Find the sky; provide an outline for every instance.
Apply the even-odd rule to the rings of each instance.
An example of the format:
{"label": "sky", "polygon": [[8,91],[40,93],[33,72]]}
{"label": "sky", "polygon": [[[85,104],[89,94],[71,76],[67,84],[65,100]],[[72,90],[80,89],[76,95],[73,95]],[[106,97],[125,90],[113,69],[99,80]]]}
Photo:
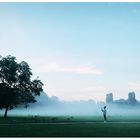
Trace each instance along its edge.
{"label": "sky", "polygon": [[61,100],[71,101],[74,100],[88,100],[105,101],[106,94],[112,92],[114,99],[119,99],[121,98],[128,99],[128,92],[134,91],[138,100],[140,100],[140,35],[140,3],[96,3],[97,2],[89,3],[66,3],[62,2],[58,3],[51,3],[47,2],[45,3],[0,3],[0,54],[4,57],[10,54],[11,55],[16,57],[18,61],[26,61],[31,67],[33,74],[33,78],[39,77],[44,84],[44,90],[48,96],[57,96]]}

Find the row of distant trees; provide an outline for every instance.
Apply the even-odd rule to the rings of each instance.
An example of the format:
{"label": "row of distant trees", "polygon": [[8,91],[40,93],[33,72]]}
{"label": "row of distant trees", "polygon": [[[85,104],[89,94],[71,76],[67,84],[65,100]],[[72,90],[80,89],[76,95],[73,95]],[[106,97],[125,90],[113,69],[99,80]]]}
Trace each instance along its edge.
{"label": "row of distant trees", "polygon": [[113,93],[110,93],[106,95],[106,103],[113,103],[123,105],[134,105],[132,106],[136,105],[140,104],[139,103],[136,98],[135,96],[135,92],[132,92],[128,93],[128,99],[124,100],[126,99],[113,100]]}
{"label": "row of distant trees", "polygon": [[33,103],[36,102],[35,97],[40,94],[43,89],[42,90],[43,83],[38,79],[31,80],[32,73],[30,68],[27,62],[23,61],[19,63],[17,61],[16,57],[10,55],[6,57],[4,57],[0,56],[0,109],[5,109],[4,119],[5,118],[7,117],[7,113],[9,109],[13,109],[15,107],[19,105],[23,105],[27,107],[29,103]]}

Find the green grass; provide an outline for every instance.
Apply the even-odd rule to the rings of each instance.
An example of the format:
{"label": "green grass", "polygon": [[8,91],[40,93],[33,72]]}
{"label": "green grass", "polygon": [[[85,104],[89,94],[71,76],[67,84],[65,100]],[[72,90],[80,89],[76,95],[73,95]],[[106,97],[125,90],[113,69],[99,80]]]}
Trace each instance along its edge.
{"label": "green grass", "polygon": [[[35,116],[21,117],[11,116],[6,119],[0,118],[0,137],[140,137],[140,123],[129,123],[132,122],[140,122],[140,117],[138,116],[133,117],[118,116],[108,116],[109,122],[110,123],[102,123],[103,119],[102,116],[50,116],[43,117],[39,116]],[[60,122],[70,122],[67,124],[60,124]],[[125,121],[126,121],[126,123],[118,123]],[[92,122],[90,123],[83,123],[85,122]],[[50,124],[46,124],[50,122],[52,123]],[[52,124],[54,122],[57,124]],[[72,122],[71,124],[69,123]]]}
{"label": "green grass", "polygon": [[93,124],[35,124],[33,125],[29,124],[25,124],[19,125],[21,124],[11,125],[0,125],[0,136],[3,137],[140,137],[140,124],[116,124],[110,123],[106,124],[97,123]]}
{"label": "green grass", "polygon": [[18,123],[43,123],[58,122],[82,122],[91,121],[98,122],[103,120],[103,117],[101,116],[30,116],[26,117],[22,116],[16,117],[18,116],[11,116],[9,117],[8,117],[5,119],[4,120],[2,116],[0,119],[0,124],[11,123],[9,124],[13,123],[11,124],[15,123],[13,124]]}
{"label": "green grass", "polygon": [[[0,118],[0,124],[10,123],[14,124],[21,123],[40,123],[57,122],[88,122],[86,121],[91,122],[101,122],[103,121],[103,117],[101,116],[9,116],[5,119],[4,120],[2,116]],[[122,122],[126,121],[129,122],[140,122],[140,116],[108,116],[107,118],[109,122]]]}

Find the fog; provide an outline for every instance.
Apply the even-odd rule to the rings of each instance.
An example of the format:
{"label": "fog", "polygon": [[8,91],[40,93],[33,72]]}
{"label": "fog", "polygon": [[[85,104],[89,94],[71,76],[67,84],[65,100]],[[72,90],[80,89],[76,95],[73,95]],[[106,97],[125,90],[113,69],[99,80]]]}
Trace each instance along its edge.
{"label": "fog", "polygon": [[[101,107],[103,107],[105,104],[107,107],[107,115],[110,116],[136,116],[140,115],[140,105],[133,106],[127,105],[108,104],[106,104],[103,102],[95,102],[94,100],[82,101],[74,101],[68,102],[59,100],[57,97],[48,97],[47,94],[43,93],[41,95],[36,98],[37,102],[33,104],[30,104],[28,108],[20,107],[12,109],[14,110],[9,110],[8,113],[8,115],[30,116],[34,115],[41,116],[65,116],[69,115],[74,116],[102,116]],[[4,110],[2,110],[1,113],[2,115],[4,112]]]}

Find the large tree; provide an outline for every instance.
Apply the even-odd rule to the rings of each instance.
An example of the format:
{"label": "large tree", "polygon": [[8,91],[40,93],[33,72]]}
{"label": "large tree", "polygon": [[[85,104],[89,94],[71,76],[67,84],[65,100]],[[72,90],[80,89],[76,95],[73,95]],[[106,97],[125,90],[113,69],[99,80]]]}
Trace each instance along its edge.
{"label": "large tree", "polygon": [[10,55],[9,55],[5,57],[0,56],[0,109],[5,109],[4,119],[7,115],[7,111],[10,109],[12,109],[18,105],[21,105],[28,106],[29,103],[33,103],[36,102],[35,97],[35,96],[40,95],[41,91],[43,91],[42,87],[43,85],[43,84],[40,79],[31,80],[32,73],[30,68],[27,62],[23,61],[19,63],[17,61],[15,57]]}

